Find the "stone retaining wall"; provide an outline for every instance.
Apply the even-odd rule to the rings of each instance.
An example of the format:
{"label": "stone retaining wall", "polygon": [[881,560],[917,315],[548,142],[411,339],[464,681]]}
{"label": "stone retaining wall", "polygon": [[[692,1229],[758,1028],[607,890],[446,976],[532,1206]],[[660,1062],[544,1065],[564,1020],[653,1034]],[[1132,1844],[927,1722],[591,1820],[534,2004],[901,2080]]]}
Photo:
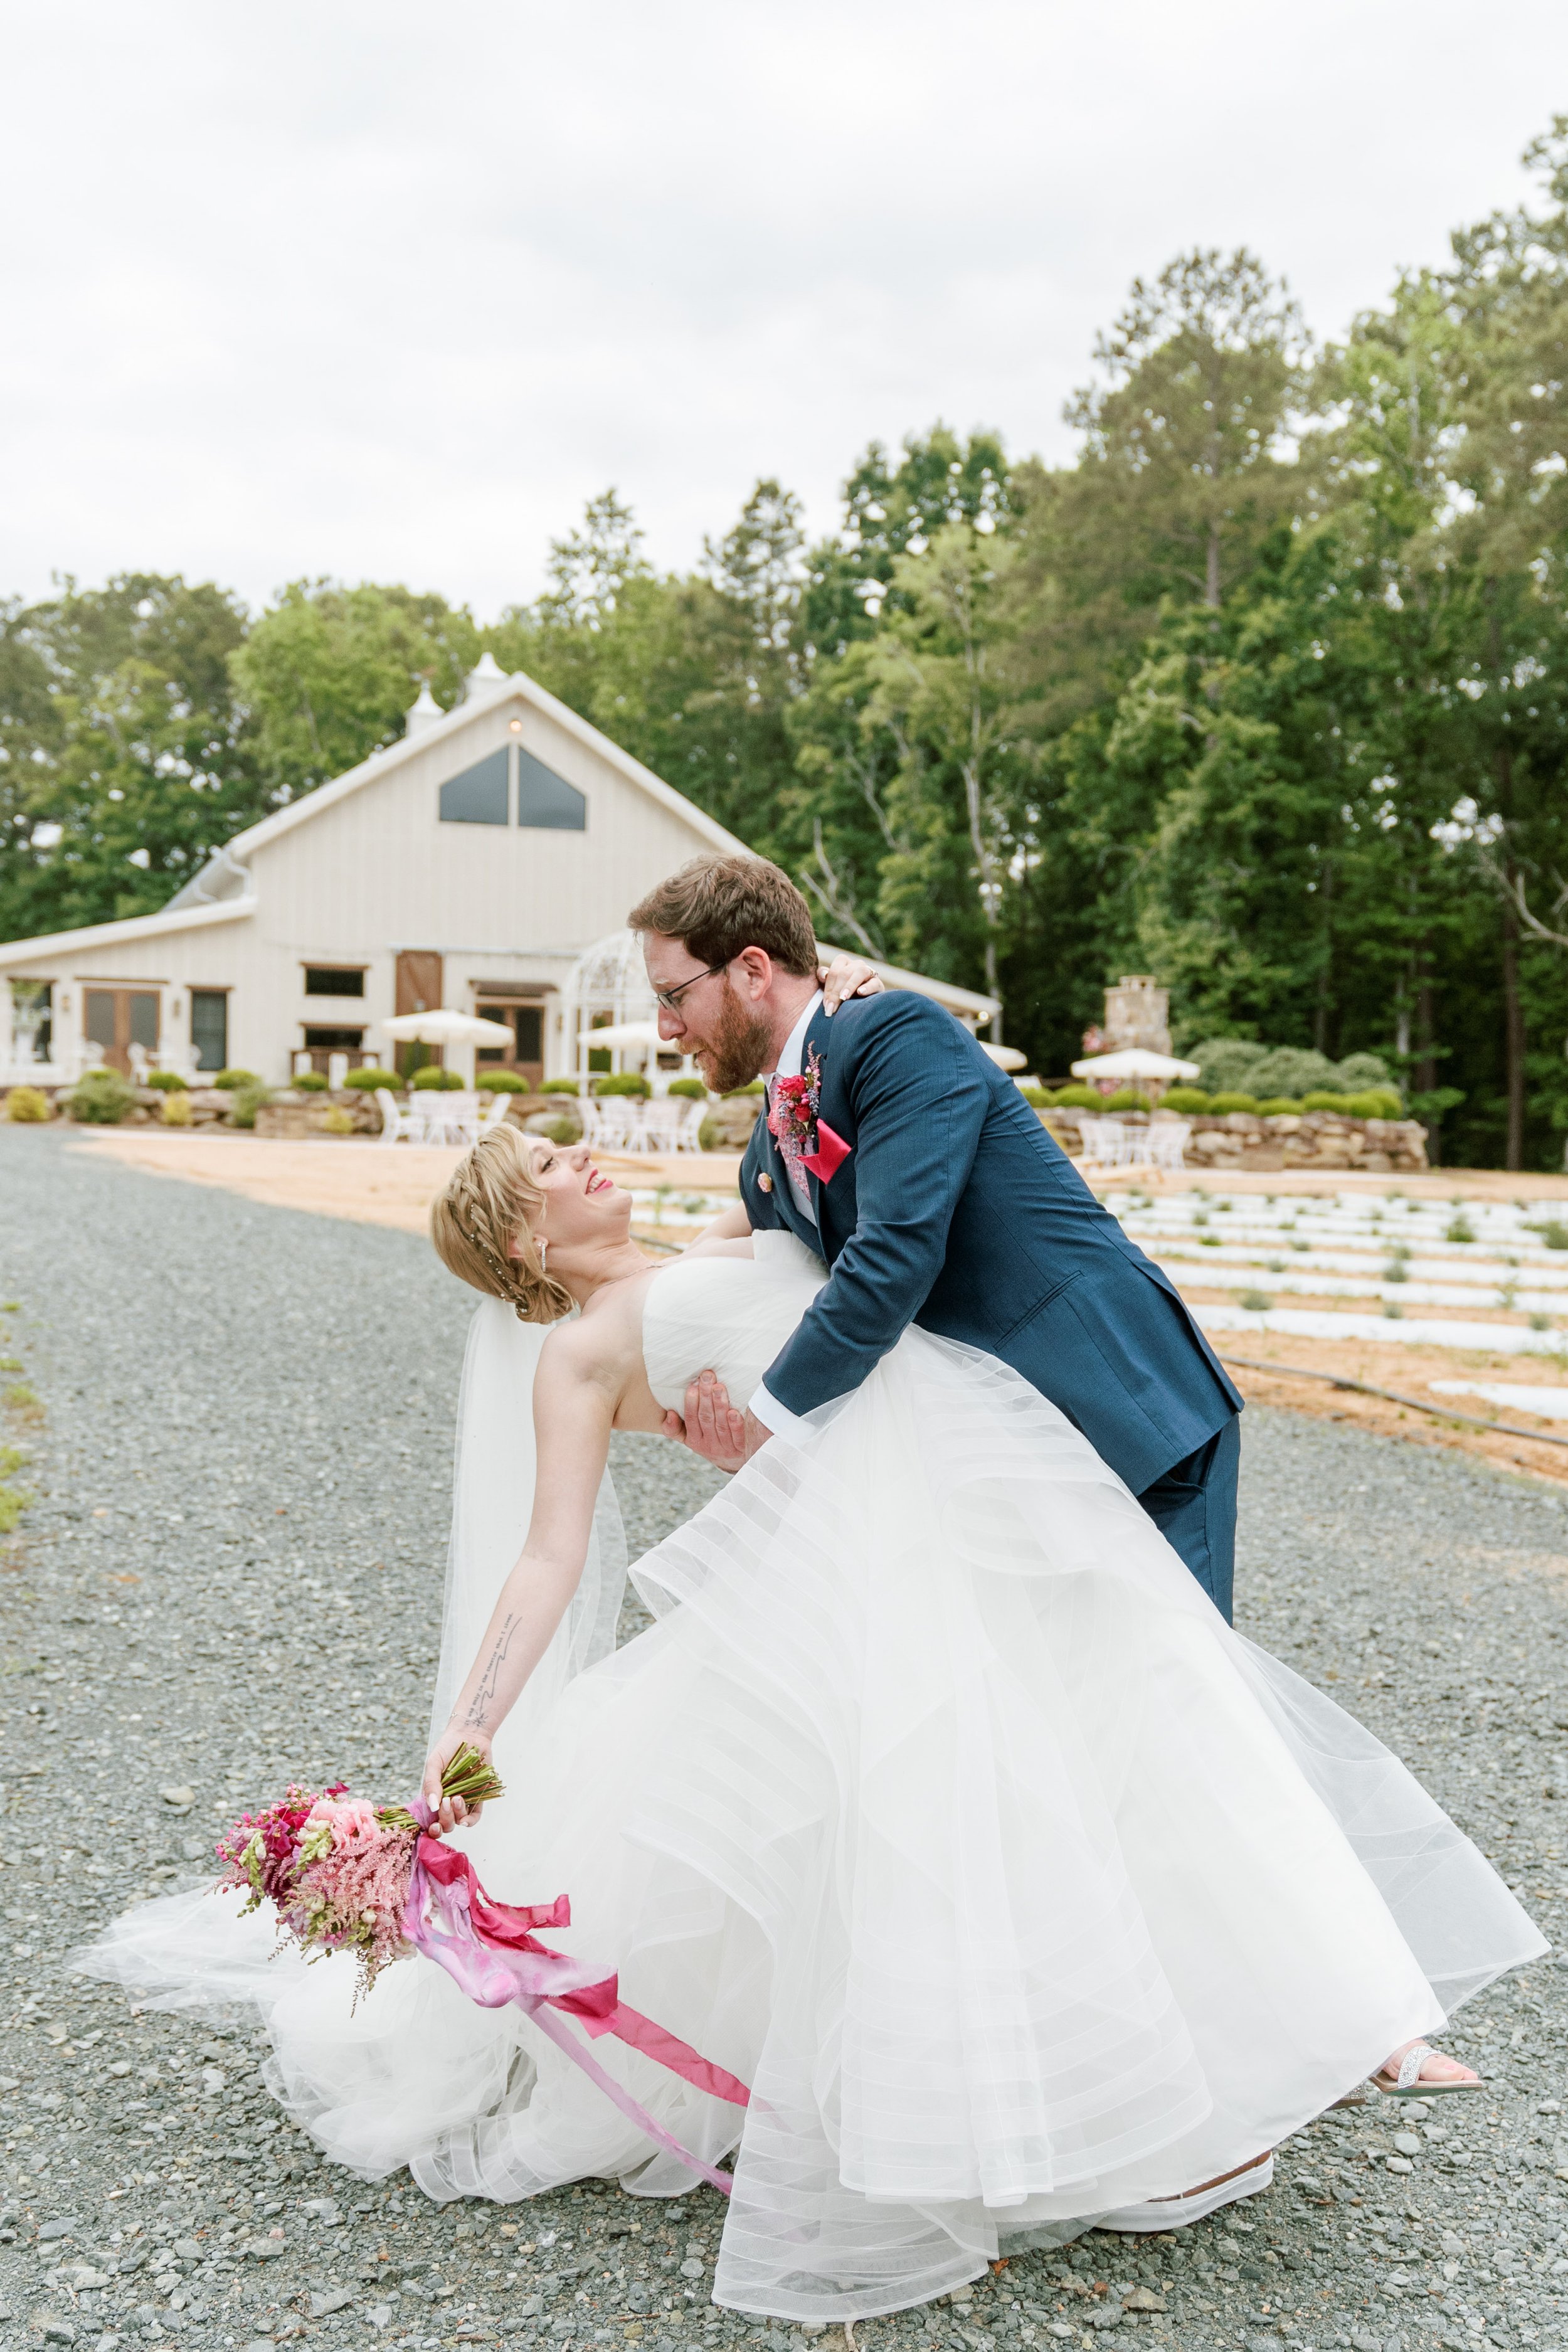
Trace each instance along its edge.
{"label": "stone retaining wall", "polygon": [[[1300,1169],[1356,1171],[1371,1173],[1418,1173],[1427,1171],[1426,1130],[1417,1120],[1354,1119],[1329,1111],[1265,1117],[1249,1113],[1198,1114],[1190,1118],[1191,1132],[1186,1148],[1186,1165],[1230,1172],[1279,1172]],[[1081,1123],[1100,1114],[1054,1108],[1040,1113],[1045,1125],[1075,1157],[1081,1149]],[[1148,1126],[1146,1114],[1121,1115],[1129,1129]]]}

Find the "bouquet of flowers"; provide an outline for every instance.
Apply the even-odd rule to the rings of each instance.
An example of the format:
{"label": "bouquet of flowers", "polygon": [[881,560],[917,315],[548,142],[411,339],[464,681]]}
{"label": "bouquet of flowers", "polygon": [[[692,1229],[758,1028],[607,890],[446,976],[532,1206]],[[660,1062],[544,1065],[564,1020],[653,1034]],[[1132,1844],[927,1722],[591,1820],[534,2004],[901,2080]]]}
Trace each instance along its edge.
{"label": "bouquet of flowers", "polygon": [[[730,2177],[686,2150],[589,2053],[564,2021],[570,2016],[593,2038],[609,2033],[713,2096],[743,2107],[751,2096],[745,2084],[621,2000],[616,1975],[603,1976],[538,1941],[535,1929],[570,1926],[569,1899],[531,1906],[497,1903],[481,1886],[466,1854],[429,1832],[435,1811],[421,1796],[409,1806],[373,1804],[338,1782],[315,1792],[295,1786],[267,1810],[244,1816],[216,1847],[225,1870],[217,1887],[246,1892],[242,1915],[271,1901],[284,1935],[311,1958],[352,1950],[359,1968],[355,2001],[389,1963],[416,1953],[443,1968],[471,2000],[489,2008],[514,2003],[649,2137],[729,2195]],[[469,1808],[501,1796],[502,1784],[486,1759],[465,1743],[442,1775],[443,1798],[462,1798]]]}
{"label": "bouquet of flowers", "polygon": [[[248,1891],[244,1914],[270,1899],[281,1927],[311,1958],[347,1948],[355,1952],[362,1990],[369,1991],[382,1968],[413,1949],[404,1927],[424,1824],[407,1808],[352,1797],[341,1781],[314,1793],[292,1785],[281,1799],[258,1814],[246,1813],[216,1846],[226,1871],[218,1885]],[[504,1793],[499,1778],[476,1750],[465,1744],[443,1774],[443,1794],[478,1806]]]}

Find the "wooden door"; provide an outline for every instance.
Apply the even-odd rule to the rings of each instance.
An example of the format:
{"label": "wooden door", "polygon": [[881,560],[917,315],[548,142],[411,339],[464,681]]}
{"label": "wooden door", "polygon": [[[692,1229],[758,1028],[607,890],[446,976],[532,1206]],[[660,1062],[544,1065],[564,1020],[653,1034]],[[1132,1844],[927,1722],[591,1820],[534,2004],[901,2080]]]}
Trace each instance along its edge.
{"label": "wooden door", "polygon": [[151,1058],[158,1052],[160,999],[156,991],[89,987],[84,990],[84,1024],[87,1040],[101,1048],[106,1063],[127,1075],[131,1069],[128,1049],[132,1043],[143,1048]]}
{"label": "wooden door", "polygon": [[[443,958],[437,950],[403,950],[397,954],[395,967],[395,1013],[397,1016],[441,1008],[443,1001]],[[416,1068],[442,1061],[442,1050],[435,1045],[398,1045],[396,1066],[405,1076]]]}

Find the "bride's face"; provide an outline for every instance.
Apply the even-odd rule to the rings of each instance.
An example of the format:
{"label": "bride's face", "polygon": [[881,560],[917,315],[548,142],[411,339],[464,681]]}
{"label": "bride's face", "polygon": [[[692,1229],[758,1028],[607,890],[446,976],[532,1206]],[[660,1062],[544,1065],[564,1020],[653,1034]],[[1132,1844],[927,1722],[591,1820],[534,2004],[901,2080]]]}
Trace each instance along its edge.
{"label": "bride's face", "polygon": [[531,1228],[537,1240],[543,1240],[555,1251],[566,1251],[580,1244],[623,1238],[629,1229],[632,1199],[595,1168],[587,1144],[560,1147],[540,1137],[527,1138],[534,1179],[545,1197]]}

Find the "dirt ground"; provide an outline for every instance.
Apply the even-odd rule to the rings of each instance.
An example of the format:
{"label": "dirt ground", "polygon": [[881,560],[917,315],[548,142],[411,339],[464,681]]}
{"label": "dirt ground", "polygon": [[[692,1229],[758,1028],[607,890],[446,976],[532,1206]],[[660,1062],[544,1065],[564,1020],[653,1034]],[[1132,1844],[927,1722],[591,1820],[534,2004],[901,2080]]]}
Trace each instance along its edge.
{"label": "dirt ground", "polygon": [[[1568,1383],[1541,1360],[1439,1349],[1257,1334],[1221,1334],[1219,1347],[1279,1368],[1260,1371],[1230,1362],[1232,1376],[1245,1398],[1315,1418],[1349,1423],[1422,1446],[1469,1454],[1568,1487],[1568,1446],[1546,1442],[1552,1425],[1473,1398],[1454,1400],[1456,1410],[1542,1432],[1527,1438],[1474,1430],[1408,1407],[1288,1376],[1290,1366],[1350,1377],[1421,1399],[1431,1379],[1467,1378]],[[195,1135],[115,1129],[82,1131],[71,1148],[112,1157],[140,1170],[230,1191],[275,1205],[423,1233],[430,1202],[460,1156],[458,1147],[426,1149],[329,1140],[292,1143],[231,1135]],[[1331,1172],[1223,1177],[1193,1171],[1164,1180],[1164,1189],[1286,1194],[1362,1191],[1438,1199],[1568,1200],[1568,1178],[1444,1169],[1424,1177],[1352,1177]],[[729,1193],[737,1184],[738,1153],[675,1156],[602,1155],[607,1172],[633,1192],[652,1192],[661,1186]],[[1096,1191],[1162,1189],[1149,1175],[1095,1171]],[[660,1230],[652,1213],[636,1220],[639,1233],[656,1235]]]}
{"label": "dirt ground", "polygon": [[[143,1171],[217,1186],[266,1203],[424,1233],[430,1204],[462,1155],[460,1147],[420,1147],[331,1139],[289,1142],[240,1134],[195,1134],[119,1128],[81,1130],[71,1148],[110,1156]],[[731,1154],[599,1155],[601,1163],[616,1182],[637,1193],[660,1188],[731,1193],[736,1186],[740,1155]]]}

